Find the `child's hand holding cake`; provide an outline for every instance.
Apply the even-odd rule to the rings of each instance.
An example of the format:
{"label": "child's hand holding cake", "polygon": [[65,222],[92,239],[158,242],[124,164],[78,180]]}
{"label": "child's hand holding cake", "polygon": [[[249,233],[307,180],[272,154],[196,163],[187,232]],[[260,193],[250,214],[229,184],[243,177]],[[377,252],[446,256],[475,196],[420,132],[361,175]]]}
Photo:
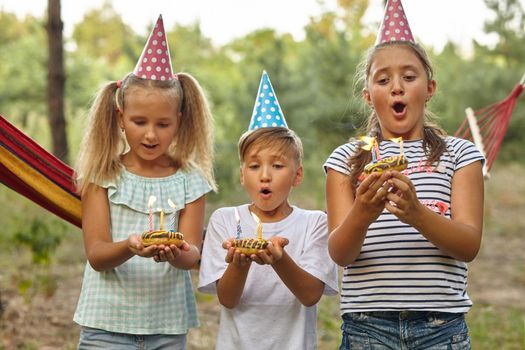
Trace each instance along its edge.
{"label": "child's hand holding cake", "polygon": [[290,243],[288,239],[276,236],[273,236],[268,242],[267,249],[259,252],[254,256],[253,255],[252,260],[261,265],[271,265],[279,260],[283,257],[284,253],[284,247]]}

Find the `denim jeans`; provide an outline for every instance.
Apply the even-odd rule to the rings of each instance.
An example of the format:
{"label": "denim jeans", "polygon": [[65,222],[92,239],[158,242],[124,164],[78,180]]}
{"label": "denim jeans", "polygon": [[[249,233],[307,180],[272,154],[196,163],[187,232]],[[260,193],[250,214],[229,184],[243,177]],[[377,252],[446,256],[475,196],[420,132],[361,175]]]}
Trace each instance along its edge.
{"label": "denim jeans", "polygon": [[395,312],[387,311],[380,312],[347,313],[343,315],[342,334],[342,342],[339,350],[351,349],[356,350],[385,350],[389,349],[410,350],[470,350],[470,340],[464,314],[422,311],[407,311]]}
{"label": "denim jeans", "polygon": [[186,334],[176,335],[157,334],[153,335],[138,335],[112,332],[88,327],[82,327],[78,346],[78,350],[110,349],[113,350],[162,350],[166,349],[173,350],[184,350],[186,346]]}

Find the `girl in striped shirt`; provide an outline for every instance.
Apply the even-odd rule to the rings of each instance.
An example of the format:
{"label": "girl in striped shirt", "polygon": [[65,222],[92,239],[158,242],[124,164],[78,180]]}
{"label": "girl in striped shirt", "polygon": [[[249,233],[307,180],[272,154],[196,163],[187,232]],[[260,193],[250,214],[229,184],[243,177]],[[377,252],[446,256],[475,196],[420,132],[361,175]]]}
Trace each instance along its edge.
{"label": "girl in striped shirt", "polygon": [[381,157],[396,156],[401,152],[399,144],[390,140],[401,137],[408,166],[404,171],[389,170],[362,177],[364,166],[371,161],[371,152],[362,149],[359,141],[351,140],[335,149],[324,165],[327,176],[326,190],[329,237],[328,247],[331,258],[344,269],[341,294],[342,342],[340,349],[437,349],[445,348],[470,349],[470,342],[464,316],[472,304],[467,292],[467,263],[475,258],[480,247],[483,221],[483,186],[482,165],[484,158],[471,142],[446,135],[440,128],[429,122],[426,104],[437,90],[432,68],[424,50],[414,42],[410,34],[409,38],[401,37],[380,41],[369,53],[363,73],[363,98],[372,109],[366,131],[368,136],[375,137],[378,142],[378,151]]}

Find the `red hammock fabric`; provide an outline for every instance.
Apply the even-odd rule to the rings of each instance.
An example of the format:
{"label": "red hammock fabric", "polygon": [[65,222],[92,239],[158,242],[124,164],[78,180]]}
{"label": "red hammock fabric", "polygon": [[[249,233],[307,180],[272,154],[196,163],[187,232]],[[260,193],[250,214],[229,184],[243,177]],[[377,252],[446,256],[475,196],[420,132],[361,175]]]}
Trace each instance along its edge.
{"label": "red hammock fabric", "polygon": [[81,221],[80,198],[76,192],[73,180],[73,170],[66,164],[44,149],[0,115],[0,181],[7,186],[65,220],[81,228]]}
{"label": "red hammock fabric", "polygon": [[[489,172],[495,160],[508,127],[517,99],[523,91],[524,87],[523,82],[520,82],[504,100],[500,101],[474,112],[474,115],[477,120],[477,124],[479,128],[479,135],[481,138],[486,159],[486,166],[487,172]],[[468,122],[468,118],[465,118],[463,122],[454,135],[455,136],[467,139],[474,141],[474,136]]]}

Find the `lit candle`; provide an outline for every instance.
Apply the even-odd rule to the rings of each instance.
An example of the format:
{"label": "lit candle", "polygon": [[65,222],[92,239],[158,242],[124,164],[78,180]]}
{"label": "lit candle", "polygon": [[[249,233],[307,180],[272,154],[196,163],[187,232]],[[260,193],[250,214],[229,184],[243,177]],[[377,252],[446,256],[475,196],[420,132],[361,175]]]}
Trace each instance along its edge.
{"label": "lit candle", "polygon": [[162,208],[157,208],[157,211],[160,211],[160,227],[159,229],[160,231],[164,230],[164,212]]}
{"label": "lit candle", "polygon": [[397,137],[399,138],[391,138],[390,140],[394,142],[395,143],[399,144],[400,148],[400,155],[403,155],[403,138],[401,137]]}
{"label": "lit candle", "polygon": [[257,234],[258,240],[262,240],[262,224],[260,220],[256,215],[256,214],[252,212],[253,213],[251,213],[253,217],[257,223]]}
{"label": "lit candle", "polygon": [[155,203],[156,199],[156,197],[152,195],[153,196],[150,196],[148,200],[149,214],[149,220],[150,232],[153,231],[153,204]]}
{"label": "lit candle", "polygon": [[240,223],[240,217],[237,208],[235,208],[235,216],[237,228],[237,239],[240,239],[241,233],[242,233]]}
{"label": "lit candle", "polygon": [[176,219],[176,208],[177,208],[176,204],[171,201],[171,199],[168,199],[168,204],[172,209],[173,210],[172,214],[171,225],[172,231],[176,231],[175,225]]}
{"label": "lit candle", "polygon": [[374,150],[376,153],[376,161],[381,159],[379,148],[379,145],[376,139],[374,137]]}

